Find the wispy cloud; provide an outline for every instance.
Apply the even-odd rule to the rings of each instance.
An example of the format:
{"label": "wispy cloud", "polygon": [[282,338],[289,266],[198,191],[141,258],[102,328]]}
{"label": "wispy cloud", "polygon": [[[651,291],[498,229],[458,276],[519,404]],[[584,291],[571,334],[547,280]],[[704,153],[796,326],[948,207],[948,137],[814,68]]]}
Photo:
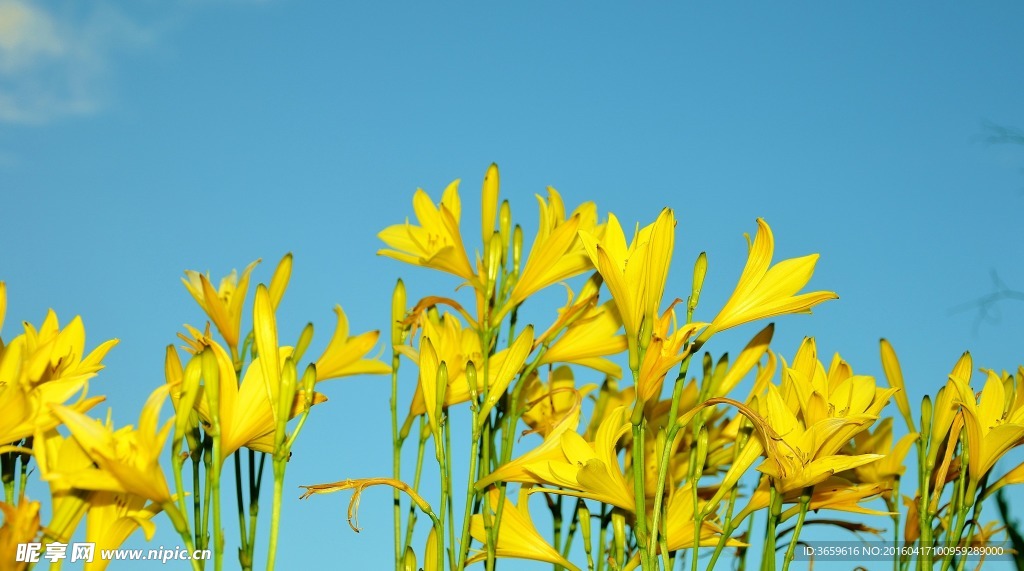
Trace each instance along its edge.
{"label": "wispy cloud", "polygon": [[104,104],[109,60],[119,49],[150,42],[150,34],[119,11],[105,3],[79,5],[78,10],[59,13],[25,0],[0,0],[0,122],[28,124],[45,123],[62,117],[87,115],[97,112]]}

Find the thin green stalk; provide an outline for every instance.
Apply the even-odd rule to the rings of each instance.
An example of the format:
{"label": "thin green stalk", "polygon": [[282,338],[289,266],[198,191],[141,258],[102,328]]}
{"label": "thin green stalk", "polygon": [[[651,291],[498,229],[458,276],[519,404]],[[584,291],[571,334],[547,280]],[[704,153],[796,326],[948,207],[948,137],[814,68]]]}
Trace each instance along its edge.
{"label": "thin green stalk", "polygon": [[[195,544],[201,548],[204,542],[202,540],[202,496],[200,493],[200,464],[202,460],[203,449],[201,445],[195,450],[190,453],[190,458],[192,467],[193,499],[193,521],[195,525],[194,533],[195,535]],[[198,439],[201,443],[202,438]]]}
{"label": "thin green stalk", "polygon": [[678,424],[679,410],[680,403],[685,384],[685,379],[688,373],[688,366],[692,356],[701,346],[696,344],[688,348],[688,354],[682,361],[673,388],[673,392],[668,420],[669,424],[666,430],[666,446],[662,453],[660,462],[658,466],[658,484],[655,491],[653,514],[652,533],[650,548],[654,548],[659,530],[658,522],[661,516],[666,481],[672,454],[675,447],[675,438],[680,428]]}
{"label": "thin green stalk", "polygon": [[597,564],[595,571],[603,571],[605,563],[607,559],[605,549],[606,543],[605,539],[610,522],[610,507],[606,504],[601,503],[600,526],[597,545],[598,547],[598,555],[596,559]]}
{"label": "thin green stalk", "polygon": [[[567,560],[572,547],[572,543],[579,526],[579,511],[574,509],[567,534],[561,552],[562,556]],[[564,496],[559,495],[557,503],[561,513],[562,499]],[[559,565],[555,565],[555,571],[562,571],[563,568]],[[557,547],[557,543],[553,544]]]}
{"label": "thin green stalk", "polygon": [[[21,461],[20,466],[20,484],[17,495],[19,499],[19,503],[24,498],[28,477],[28,464],[31,459],[31,455],[26,452],[20,454],[19,457]],[[32,439],[31,437],[26,440],[24,447],[30,449],[32,446]]]}
{"label": "thin green stalk", "polygon": [[475,419],[476,415],[474,412],[474,422],[471,434],[471,447],[469,472],[465,502],[465,506],[460,537],[458,565],[456,569],[463,569],[468,555],[470,541],[470,524],[474,500],[476,496],[476,490],[474,483],[478,478],[478,458],[480,454],[480,444],[481,428]]}
{"label": "thin green stalk", "polygon": [[252,568],[252,559],[244,557],[248,552],[248,547],[249,541],[246,531],[246,517],[242,483],[242,472],[240,456],[240,450],[236,450],[233,454],[233,459],[235,479],[236,500],[238,515],[238,521],[241,545],[239,552],[240,565],[243,570],[248,570]]}
{"label": "thin green stalk", "polygon": [[15,455],[12,451],[0,454],[0,479],[2,479],[5,493],[5,502],[8,504],[14,504],[14,476],[16,468],[15,465]]}
{"label": "thin green stalk", "polygon": [[798,518],[788,547],[784,558],[783,571],[788,571],[790,565],[794,558],[796,548],[805,518],[809,508],[813,487],[806,487],[800,499],[800,505]]}
{"label": "thin green stalk", "polygon": [[762,556],[761,571],[774,571],[776,566],[776,548],[777,526],[781,515],[782,499],[782,494],[778,492],[773,483],[770,487],[770,497],[769,510]]}
{"label": "thin green stalk", "polygon": [[633,441],[632,446],[632,464],[634,488],[634,496],[636,504],[634,531],[639,550],[642,569],[646,571],[655,569],[655,564],[651,557],[648,543],[649,539],[647,528],[645,503],[646,499],[643,474],[644,470],[644,444],[646,420],[641,416],[632,426]]}
{"label": "thin green stalk", "polygon": [[256,543],[259,509],[259,504],[262,476],[267,455],[266,453],[259,452],[259,462],[257,468],[256,461],[256,452],[250,449],[248,452],[248,458],[249,472],[248,476],[249,482],[249,498],[248,515],[249,525],[247,551],[247,556],[251,566],[254,559],[254,554]]}
{"label": "thin green stalk", "polygon": [[272,462],[273,466],[274,482],[270,535],[268,543],[268,550],[267,571],[273,571],[275,565],[277,544],[280,521],[280,515],[282,502],[284,479],[285,475],[288,451],[286,450],[281,454],[276,454]]}
{"label": "thin green stalk", "polygon": [[[173,501],[167,501],[162,507],[164,512],[169,518],[185,544],[185,548],[191,553],[195,551],[196,547],[192,541],[191,532],[185,517],[178,510]],[[197,559],[190,559],[193,571],[202,571],[201,561]]]}
{"label": "thin green stalk", "polygon": [[[418,439],[417,454],[413,482],[413,491],[418,493],[419,491],[425,455],[425,444],[430,431],[426,429],[426,421],[425,417],[421,416],[420,425],[420,435]],[[414,503],[409,506],[409,514],[407,518],[407,525],[402,549],[403,553],[411,545],[415,524],[418,518],[416,509],[417,507]]]}
{"label": "thin green stalk", "polygon": [[449,534],[449,546],[448,551],[450,564],[452,569],[456,569],[456,550],[460,548],[456,543],[455,534],[453,497],[454,495],[452,488],[450,462],[450,451],[452,450],[450,432],[450,423],[446,421],[442,426],[442,430],[445,441],[444,447],[446,456],[446,464],[445,468],[446,478],[445,484],[448,488],[447,497],[448,528]]}
{"label": "thin green stalk", "polygon": [[212,482],[213,478],[212,471],[213,466],[212,455],[213,436],[208,431],[205,436],[203,445],[204,447],[203,457],[206,486],[204,490],[202,524],[202,544],[201,549],[208,549],[210,544],[210,525],[209,525],[213,491]]}
{"label": "thin green stalk", "polygon": [[215,571],[221,571],[223,563],[224,543],[224,538],[221,521],[221,512],[220,479],[222,467],[220,426],[218,417],[214,414],[213,423],[213,432],[211,484],[213,508],[214,556],[214,565]]}
{"label": "thin green stalk", "polygon": [[[401,456],[402,440],[400,436],[398,424],[398,372],[400,361],[399,355],[394,349],[394,344],[392,352],[391,395],[389,403],[392,427],[392,462],[393,476],[395,480],[401,481]],[[395,569],[399,571],[402,565],[404,554],[401,543],[401,492],[397,489],[393,489],[393,515],[395,558]]]}

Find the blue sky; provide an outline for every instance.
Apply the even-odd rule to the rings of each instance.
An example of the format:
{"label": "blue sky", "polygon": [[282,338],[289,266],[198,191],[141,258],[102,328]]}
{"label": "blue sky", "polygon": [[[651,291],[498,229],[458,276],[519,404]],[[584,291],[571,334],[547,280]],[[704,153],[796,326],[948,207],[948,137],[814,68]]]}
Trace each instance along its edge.
{"label": "blue sky", "polygon": [[[878,338],[888,337],[900,353],[913,403],[938,387],[961,352],[970,349],[978,366],[1009,370],[1021,363],[1024,303],[999,305],[999,320],[979,322],[976,310],[951,311],[992,291],[993,270],[1012,288],[1024,289],[1019,227],[1024,204],[1024,146],[986,144],[986,123],[1024,128],[1024,5],[1007,1],[968,6],[953,3],[761,4],[731,5],[531,3],[433,5],[218,1],[95,3],[0,1],[0,276],[9,286],[8,337],[21,319],[38,323],[51,306],[63,320],[82,314],[92,346],[112,336],[122,339],[92,388],[106,395],[118,423],[134,422],[144,397],[162,381],[162,353],[184,322],[200,325],[204,320],[178,279],[185,268],[211,272],[216,278],[263,257],[255,278],[266,282],[277,258],[294,251],[295,272],[281,315],[282,335],[294,337],[307,320],[319,326],[314,351],[323,346],[333,325],[332,305],[343,304],[356,331],[386,327],[389,290],[400,275],[414,296],[451,293],[457,283],[376,255],[378,230],[412,216],[411,196],[418,186],[437,197],[448,182],[461,177],[467,234],[478,227],[479,185],[490,162],[500,164],[503,194],[528,232],[537,224],[535,195],[554,185],[571,206],[590,199],[628,225],[651,222],[665,205],[677,212],[677,248],[667,295],[686,297],[693,257],[707,250],[711,267],[700,317],[711,318],[727,297],[744,263],[744,234],[763,216],[775,231],[778,257],[821,253],[812,288],[837,290],[841,298],[807,316],[779,319],[774,350],[791,357],[803,335],[816,335],[822,355],[840,352],[858,372],[880,376]],[[362,377],[325,386],[331,402],[315,412],[289,468],[289,486],[389,473],[386,380]],[[364,500],[360,536],[346,529],[342,496],[286,504],[281,563],[290,569],[330,552],[371,569],[386,564],[390,555],[387,497],[383,491]],[[756,326],[717,339],[710,351],[739,351]],[[169,524],[161,523],[159,542],[175,543]]]}

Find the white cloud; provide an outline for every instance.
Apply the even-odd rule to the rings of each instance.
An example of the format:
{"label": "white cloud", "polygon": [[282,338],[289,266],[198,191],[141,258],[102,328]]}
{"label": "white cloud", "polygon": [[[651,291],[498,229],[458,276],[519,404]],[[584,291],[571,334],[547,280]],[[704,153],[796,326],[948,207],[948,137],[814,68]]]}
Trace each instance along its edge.
{"label": "white cloud", "polygon": [[26,0],[0,0],[0,122],[29,124],[47,122],[63,117],[93,114],[103,106],[108,60],[115,51],[129,45],[149,42],[149,34],[118,11],[105,3],[89,3],[87,12],[57,14]]}

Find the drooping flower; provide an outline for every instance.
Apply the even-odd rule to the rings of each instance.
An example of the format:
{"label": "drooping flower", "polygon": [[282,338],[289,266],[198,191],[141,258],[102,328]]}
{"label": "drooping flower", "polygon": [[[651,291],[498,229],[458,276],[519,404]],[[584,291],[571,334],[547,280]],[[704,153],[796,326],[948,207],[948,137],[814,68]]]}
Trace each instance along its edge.
{"label": "drooping flower", "polygon": [[806,286],[813,274],[818,254],[784,260],[772,266],[774,239],[770,228],[764,219],[757,219],[758,231],[750,248],[747,261],[734,292],[707,329],[700,335],[704,340],[717,332],[756,320],[792,313],[810,313],[812,307],[824,301],[839,298],[834,292],[822,291],[798,294],[801,289]]}

